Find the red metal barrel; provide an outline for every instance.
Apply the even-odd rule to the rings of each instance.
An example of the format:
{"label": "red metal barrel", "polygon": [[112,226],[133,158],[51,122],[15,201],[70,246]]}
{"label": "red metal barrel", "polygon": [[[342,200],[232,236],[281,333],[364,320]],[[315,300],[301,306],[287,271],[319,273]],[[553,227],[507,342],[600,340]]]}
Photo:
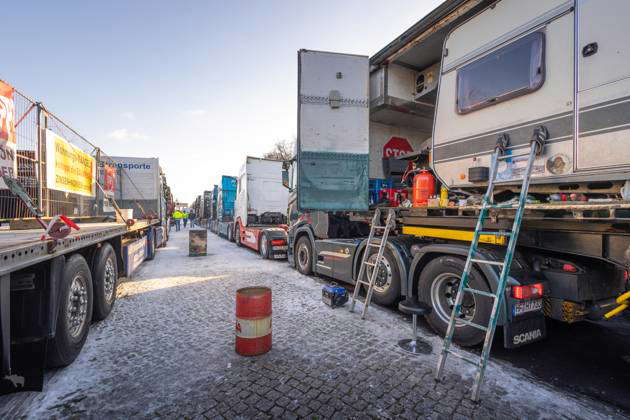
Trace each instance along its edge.
{"label": "red metal barrel", "polygon": [[236,336],[235,349],[238,354],[245,356],[252,356],[262,354],[268,352],[272,346],[272,327],[271,323],[272,307],[272,296],[271,289],[264,287],[249,287],[238,289],[236,293]]}

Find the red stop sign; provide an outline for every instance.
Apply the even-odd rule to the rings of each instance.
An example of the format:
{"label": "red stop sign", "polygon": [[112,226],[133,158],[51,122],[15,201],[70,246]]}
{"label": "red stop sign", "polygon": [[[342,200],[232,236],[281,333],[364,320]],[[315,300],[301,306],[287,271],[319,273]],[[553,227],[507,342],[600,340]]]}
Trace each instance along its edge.
{"label": "red stop sign", "polygon": [[414,151],[412,147],[406,138],[394,136],[383,146],[383,157],[397,157],[401,155]]}

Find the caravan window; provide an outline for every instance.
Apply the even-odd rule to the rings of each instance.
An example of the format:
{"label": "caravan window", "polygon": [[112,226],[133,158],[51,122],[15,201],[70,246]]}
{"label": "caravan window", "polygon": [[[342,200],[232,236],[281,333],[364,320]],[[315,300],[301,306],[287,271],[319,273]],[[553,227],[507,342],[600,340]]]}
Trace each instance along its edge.
{"label": "caravan window", "polygon": [[462,114],[532,92],[541,87],[544,81],[544,32],[534,32],[511,43],[459,69],[457,73],[457,111]]}

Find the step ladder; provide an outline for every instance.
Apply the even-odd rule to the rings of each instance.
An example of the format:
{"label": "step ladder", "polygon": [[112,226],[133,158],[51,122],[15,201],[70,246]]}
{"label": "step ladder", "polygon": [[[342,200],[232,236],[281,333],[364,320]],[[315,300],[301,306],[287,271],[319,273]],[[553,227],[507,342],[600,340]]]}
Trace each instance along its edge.
{"label": "step ladder", "polygon": [[[446,360],[449,354],[461,359],[466,362],[476,366],[476,373],[473,385],[471,399],[476,402],[479,397],[480,388],[485,372],[496,328],[497,321],[502,305],[510,269],[513,258],[524,213],[532,171],[536,156],[542,154],[544,142],[548,137],[548,133],[545,127],[541,126],[535,129],[530,145],[530,152],[518,154],[505,154],[509,139],[506,134],[500,137],[492,157],[487,191],[483,198],[482,205],[459,286],[453,311],[452,311],[435,375],[435,379],[439,380],[442,376]],[[495,205],[493,197],[493,190],[496,178],[498,163],[502,160],[528,156],[527,165],[522,180],[520,196],[516,208],[512,205]],[[482,330],[486,333],[481,356],[472,355],[465,355],[451,349],[456,322]],[[458,319],[461,313],[463,298],[465,292],[493,299],[493,305],[488,325],[480,325],[464,319]],[[473,263],[500,267],[500,274],[496,293],[470,288],[468,282]],[[480,235],[496,235],[510,238],[503,262],[489,261],[478,257],[477,252]],[[483,231],[483,225],[490,209],[504,209],[514,207],[516,211],[511,232],[489,232]]]}
{"label": "step ladder", "polygon": [[[361,315],[361,319],[365,319],[366,314],[371,301],[374,285],[378,275],[378,267],[380,266],[384,251],[390,231],[395,227],[395,213],[394,209],[389,209],[385,225],[380,225],[381,221],[381,209],[377,208],[372,219],[371,228],[366,248],[363,254],[361,264],[354,291],[349,311],[353,313],[362,286],[367,286],[367,291]],[[378,248],[376,260],[372,263],[368,261],[370,254],[370,248]],[[374,242],[375,238],[379,238],[378,233],[382,232],[380,236],[380,241]],[[367,266],[373,268],[369,276]]]}

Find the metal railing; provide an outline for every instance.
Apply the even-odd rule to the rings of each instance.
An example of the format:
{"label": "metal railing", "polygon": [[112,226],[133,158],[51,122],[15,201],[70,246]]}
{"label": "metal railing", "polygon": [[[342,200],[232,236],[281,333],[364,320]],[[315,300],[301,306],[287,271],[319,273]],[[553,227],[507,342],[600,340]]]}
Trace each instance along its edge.
{"label": "metal railing", "polygon": [[[45,134],[48,129],[94,158],[96,166],[96,180],[102,187],[104,179],[103,165],[112,165],[116,170],[116,174],[120,181],[125,176],[129,181],[125,185],[131,185],[139,202],[144,199],[141,191],[124,169],[116,167],[115,162],[101,149],[88,140],[60,118],[48,110],[43,104],[28,97],[16,89],[14,93],[15,119],[17,180],[37,205],[44,217],[50,217],[60,214],[73,217],[82,217],[111,215],[113,213],[104,211],[107,201],[101,189],[97,186],[93,197],[47,188],[47,171]],[[16,195],[7,189],[0,189],[0,221],[34,216]],[[164,193],[168,187],[162,174],[162,180]],[[144,213],[136,217],[148,217]],[[145,213],[140,205],[140,212]]]}

